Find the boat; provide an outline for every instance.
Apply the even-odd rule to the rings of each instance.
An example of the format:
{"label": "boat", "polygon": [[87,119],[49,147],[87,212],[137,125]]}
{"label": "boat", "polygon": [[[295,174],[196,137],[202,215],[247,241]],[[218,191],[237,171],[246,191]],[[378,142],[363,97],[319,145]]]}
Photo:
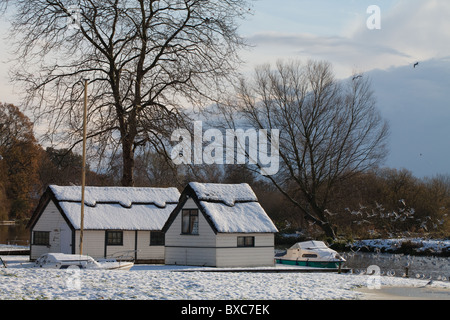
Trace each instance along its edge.
{"label": "boat", "polygon": [[47,253],[40,256],[34,263],[33,267],[37,268],[58,269],[66,269],[73,268],[86,269],[109,270],[130,270],[133,266],[135,262],[129,261],[122,261],[112,258],[106,259],[102,259],[97,261],[91,257],[87,255],[72,254],[54,253]]}
{"label": "boat", "polygon": [[329,248],[324,242],[320,241],[310,240],[312,241],[298,242],[288,249],[275,255],[275,259],[276,263],[281,264],[301,266],[324,268],[340,268],[345,259],[339,255],[336,251]]}

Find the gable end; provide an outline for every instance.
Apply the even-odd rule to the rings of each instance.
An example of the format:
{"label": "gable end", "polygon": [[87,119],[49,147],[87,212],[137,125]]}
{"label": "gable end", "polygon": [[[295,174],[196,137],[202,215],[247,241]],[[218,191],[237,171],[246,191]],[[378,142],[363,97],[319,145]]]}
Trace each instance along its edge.
{"label": "gable end", "polygon": [[192,198],[195,203],[197,207],[204,217],[215,234],[219,233],[210,217],[205,212],[205,210],[198,199],[195,192],[188,186],[187,186],[180,197],[180,201],[178,203],[177,207],[173,210],[168,219],[162,230],[165,234],[173,223],[176,218],[180,213],[189,198]]}
{"label": "gable end", "polygon": [[51,200],[53,202],[66,223],[74,231],[74,227],[64,212],[54,194],[49,186],[41,198],[26,227],[32,230],[44,212]]}

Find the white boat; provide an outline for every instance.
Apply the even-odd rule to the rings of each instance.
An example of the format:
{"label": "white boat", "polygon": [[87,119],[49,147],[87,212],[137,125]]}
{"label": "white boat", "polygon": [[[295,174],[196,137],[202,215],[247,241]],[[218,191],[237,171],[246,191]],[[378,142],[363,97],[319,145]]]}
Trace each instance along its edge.
{"label": "white boat", "polygon": [[346,260],[339,255],[336,251],[331,249],[322,241],[315,241],[311,241],[299,242],[295,244],[290,248],[283,252],[275,255],[276,263],[281,264],[315,267],[326,268],[339,268]]}
{"label": "white boat", "polygon": [[39,257],[34,263],[33,267],[39,268],[60,269],[77,268],[82,269],[92,269],[115,270],[129,270],[134,264],[134,262],[128,261],[121,261],[113,258],[109,259],[102,259],[97,261],[91,257],[86,255],[71,254],[55,253],[47,253]]}

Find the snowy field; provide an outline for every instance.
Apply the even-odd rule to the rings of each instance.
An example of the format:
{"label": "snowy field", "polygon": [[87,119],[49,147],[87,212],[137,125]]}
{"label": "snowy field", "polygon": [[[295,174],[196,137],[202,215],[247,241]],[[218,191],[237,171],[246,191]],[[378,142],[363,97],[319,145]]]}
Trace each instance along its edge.
{"label": "snowy field", "polygon": [[311,273],[213,272],[200,272],[201,268],[190,267],[154,265],[137,265],[129,271],[70,270],[56,270],[28,268],[27,257],[19,256],[1,256],[9,268],[0,268],[0,300],[171,300],[360,300],[371,299],[380,287],[407,287],[412,289],[421,287],[446,289],[450,295],[450,283],[446,281],[435,281],[427,286],[428,280],[385,276],[371,276],[363,274]]}

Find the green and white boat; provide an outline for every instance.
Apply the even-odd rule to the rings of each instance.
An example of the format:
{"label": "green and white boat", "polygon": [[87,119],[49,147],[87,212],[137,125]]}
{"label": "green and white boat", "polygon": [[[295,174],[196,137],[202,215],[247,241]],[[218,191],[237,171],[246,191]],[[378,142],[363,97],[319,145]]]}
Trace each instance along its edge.
{"label": "green and white boat", "polygon": [[276,263],[281,264],[311,267],[326,268],[339,268],[346,260],[339,255],[336,251],[329,248],[323,241],[311,241],[299,242],[295,244],[290,248],[285,251],[275,255],[275,259]]}

